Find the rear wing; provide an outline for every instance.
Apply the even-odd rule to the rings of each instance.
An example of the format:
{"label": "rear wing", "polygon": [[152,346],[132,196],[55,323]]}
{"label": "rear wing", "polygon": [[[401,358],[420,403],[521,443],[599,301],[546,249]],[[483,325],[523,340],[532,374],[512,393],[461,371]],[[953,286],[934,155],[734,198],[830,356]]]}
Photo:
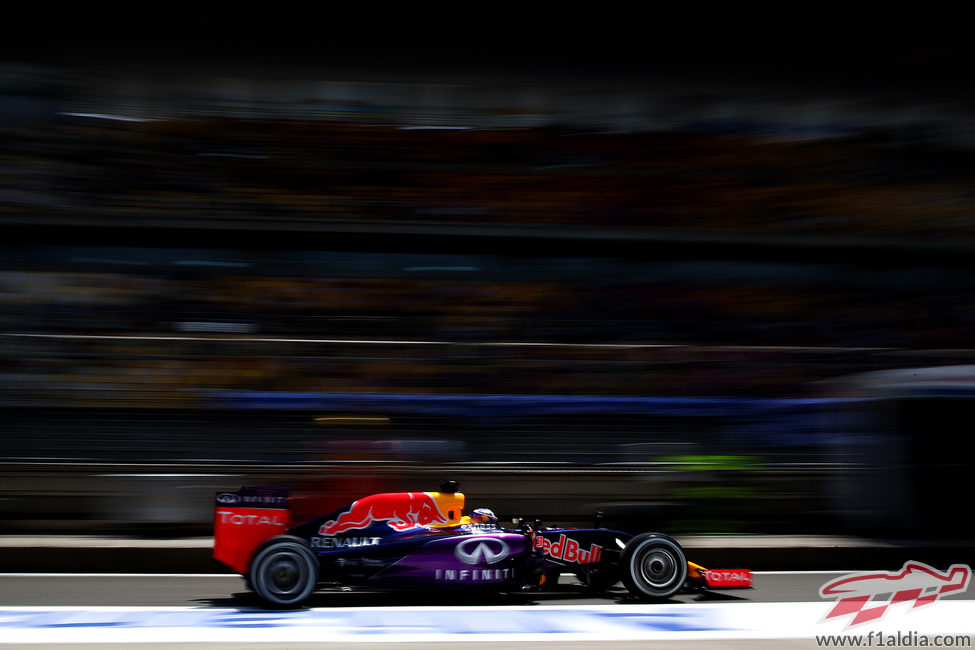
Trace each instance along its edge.
{"label": "rear wing", "polygon": [[267,487],[243,487],[235,492],[220,492],[215,495],[214,528],[214,558],[239,573],[246,574],[254,551],[265,539],[285,533],[291,524],[288,502],[289,491],[285,488]]}

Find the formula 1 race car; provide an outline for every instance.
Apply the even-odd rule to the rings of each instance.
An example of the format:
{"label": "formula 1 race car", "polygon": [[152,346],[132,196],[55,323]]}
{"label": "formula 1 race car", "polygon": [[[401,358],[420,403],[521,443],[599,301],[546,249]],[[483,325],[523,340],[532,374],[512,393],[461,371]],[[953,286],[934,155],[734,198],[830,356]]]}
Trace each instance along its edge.
{"label": "formula 1 race car", "polygon": [[244,576],[248,584],[264,602],[277,607],[298,607],[321,585],[362,586],[373,588],[445,589],[505,592],[542,589],[555,583],[562,572],[573,573],[592,590],[601,591],[621,581],[632,596],[642,600],[664,600],[683,589],[721,589],[751,587],[751,573],[746,570],[710,571],[687,561],[678,542],[660,533],[631,534],[607,529],[550,528],[524,522],[517,528],[502,528],[490,510],[478,510],[463,516],[465,498],[454,481],[443,481],[438,492],[400,492],[369,495],[331,514],[292,526],[286,488],[254,487],[216,494],[214,558]]}

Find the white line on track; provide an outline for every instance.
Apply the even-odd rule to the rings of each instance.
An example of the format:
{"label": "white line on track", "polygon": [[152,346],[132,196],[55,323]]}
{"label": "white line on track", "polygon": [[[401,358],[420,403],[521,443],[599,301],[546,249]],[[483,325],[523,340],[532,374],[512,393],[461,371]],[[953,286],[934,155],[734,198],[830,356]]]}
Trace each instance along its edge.
{"label": "white line on track", "polygon": [[[326,642],[539,641],[760,639],[792,639],[848,633],[846,619],[825,620],[833,602],[802,602],[794,603],[717,603],[583,606],[469,607],[435,607],[320,608],[290,611],[191,607],[0,607],[0,646],[6,643],[72,643],[125,644],[168,641],[173,642],[271,643]],[[912,612],[906,603],[891,606],[884,619],[856,628],[856,635],[879,630],[890,635],[907,629],[918,635],[975,634],[975,601],[947,601]]]}
{"label": "white line on track", "polygon": [[0,573],[0,578],[124,578],[242,578],[237,574],[230,574],[222,573],[216,574],[194,573]]}
{"label": "white line on track", "polygon": [[[241,578],[239,574],[215,573],[21,573],[12,572],[8,573],[0,573],[0,578],[7,577],[44,577],[77,578],[126,577],[153,578]],[[752,574],[757,576],[766,575],[784,576],[793,575],[827,575],[853,573],[867,571],[867,569],[859,570],[820,570],[798,571],[753,571]],[[564,576],[574,576],[574,574],[565,572]]]}
{"label": "white line on track", "polygon": [[791,575],[825,575],[853,573],[863,572],[868,570],[805,570],[801,571],[752,571],[752,575],[780,575],[784,576]]}

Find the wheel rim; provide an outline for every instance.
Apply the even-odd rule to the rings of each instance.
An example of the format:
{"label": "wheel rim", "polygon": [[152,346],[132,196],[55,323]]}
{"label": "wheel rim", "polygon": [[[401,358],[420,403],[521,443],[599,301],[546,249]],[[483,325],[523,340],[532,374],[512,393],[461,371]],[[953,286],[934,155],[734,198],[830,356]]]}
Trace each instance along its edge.
{"label": "wheel rim", "polygon": [[296,553],[282,551],[271,555],[264,564],[262,571],[264,585],[269,592],[279,599],[287,601],[301,594],[307,587],[303,569],[303,559]]}
{"label": "wheel rim", "polygon": [[300,576],[300,570],[294,557],[287,557],[275,556],[270,562],[267,570],[270,580],[270,585],[275,592],[281,594],[286,594],[293,590]]}
{"label": "wheel rim", "polygon": [[672,582],[676,574],[677,562],[673,554],[664,549],[656,548],[644,556],[640,564],[640,574],[646,582],[655,588],[665,588]]}

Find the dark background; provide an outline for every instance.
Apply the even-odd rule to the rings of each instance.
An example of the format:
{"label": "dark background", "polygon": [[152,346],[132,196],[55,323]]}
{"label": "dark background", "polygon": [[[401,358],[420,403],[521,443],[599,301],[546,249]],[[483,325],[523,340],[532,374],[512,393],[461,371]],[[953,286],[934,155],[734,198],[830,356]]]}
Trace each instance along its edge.
{"label": "dark background", "polygon": [[[972,286],[971,40],[954,17],[801,9],[785,14],[700,8],[632,11],[624,5],[494,4],[476,9],[224,4],[142,7],[112,3],[18,6],[0,20],[0,59],[4,74],[2,250],[4,527],[130,531],[146,524],[198,530],[208,525],[208,491],[229,482],[278,480],[325,502],[371,488],[433,486],[444,473],[472,475],[482,500],[579,524],[582,506],[637,513],[676,532],[850,532],[921,537],[971,534],[947,515],[971,468],[969,435]],[[343,81],[386,89],[383,101],[355,99],[353,117],[308,118],[304,104],[273,101],[278,81],[310,89]],[[400,128],[434,120],[415,96],[438,84],[471,87],[484,94],[446,99],[452,118],[488,123],[470,131],[429,134]],[[622,129],[602,114],[621,100],[647,107],[663,126]],[[535,91],[550,104],[538,123],[511,129],[507,104]],[[244,118],[187,83],[219,84],[226,78],[247,80],[234,98],[248,112]],[[156,122],[117,122],[79,114],[181,110]],[[365,418],[374,424],[321,427],[321,417]],[[577,408],[596,396],[626,398],[625,406]],[[538,472],[529,491],[511,473],[526,466]],[[587,472],[586,494],[572,492],[573,472]],[[319,296],[338,287],[344,298],[324,305]],[[407,341],[396,346],[351,344],[352,340]],[[218,331],[229,323],[259,340]]]}

